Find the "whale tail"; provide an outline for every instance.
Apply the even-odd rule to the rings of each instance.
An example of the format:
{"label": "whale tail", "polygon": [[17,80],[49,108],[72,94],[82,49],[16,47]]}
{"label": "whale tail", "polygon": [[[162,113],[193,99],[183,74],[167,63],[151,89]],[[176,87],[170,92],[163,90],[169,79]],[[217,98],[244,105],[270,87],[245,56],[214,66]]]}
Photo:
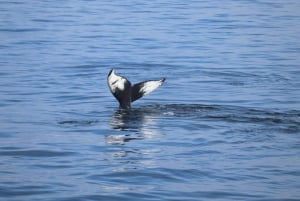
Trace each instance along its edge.
{"label": "whale tail", "polygon": [[164,83],[165,79],[165,78],[158,80],[150,80],[142,82],[135,84],[132,86],[130,81],[127,78],[117,75],[113,69],[109,72],[107,79],[109,88],[114,97],[117,99],[120,104],[121,109],[122,108],[127,109],[131,107],[131,102],[133,102],[150,93],[159,87]]}

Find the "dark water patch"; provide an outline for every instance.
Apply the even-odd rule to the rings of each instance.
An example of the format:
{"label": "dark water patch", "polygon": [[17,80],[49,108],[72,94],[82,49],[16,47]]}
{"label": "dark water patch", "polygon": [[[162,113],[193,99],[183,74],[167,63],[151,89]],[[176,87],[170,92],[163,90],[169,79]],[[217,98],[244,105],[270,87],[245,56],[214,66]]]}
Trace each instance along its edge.
{"label": "dark water patch", "polygon": [[139,172],[128,171],[124,172],[119,172],[111,173],[104,175],[98,175],[100,176],[94,175],[95,176],[90,176],[89,179],[102,181],[99,178],[108,177],[110,178],[110,181],[118,183],[136,184],[140,181],[144,181],[143,184],[139,184],[142,185],[146,185],[153,182],[157,182],[161,180],[166,180],[170,182],[178,181],[177,180],[177,179],[170,175],[164,174],[166,173],[152,172]]}
{"label": "dark water patch", "polygon": [[51,170],[64,169],[72,168],[74,167],[70,164],[71,165],[58,165],[58,164],[56,165],[52,165],[48,164],[50,165],[43,164],[45,165],[40,164],[36,164],[32,167],[36,168],[47,169],[49,170],[53,169]]}
{"label": "dark water patch", "polygon": [[41,150],[16,150],[12,151],[0,151],[0,156],[13,156],[19,157],[17,156],[26,157],[61,157],[73,155],[76,153],[72,152],[61,152],[57,151]]}
{"label": "dark water patch", "polygon": [[44,29],[36,28],[18,28],[12,29],[14,28],[10,29],[7,29],[3,28],[1,29],[0,30],[1,32],[5,32],[18,33],[31,32],[35,32],[44,31]]}
{"label": "dark water patch", "polygon": [[4,197],[8,199],[12,197],[19,197],[37,195],[42,195],[54,193],[52,190],[49,190],[49,187],[29,185],[27,186],[21,186],[10,188],[5,187],[7,186],[1,186],[0,184],[0,197]]}
{"label": "dark water patch", "polygon": [[142,170],[134,169],[136,170],[131,170],[111,172],[99,175],[92,175],[87,178],[96,182],[101,182],[103,178],[105,178],[109,177],[111,181],[115,182],[128,183],[135,184],[140,182],[138,181],[144,181],[143,185],[147,185],[150,183],[159,183],[160,180],[164,180],[170,182],[170,183],[175,182],[179,182],[179,183],[194,177],[205,180],[204,177],[206,178],[210,176],[208,172],[204,172],[200,170],[194,169],[179,169],[171,168],[173,169],[165,168],[147,168],[149,169]]}
{"label": "dark water patch", "polygon": [[199,117],[206,118],[227,120],[228,121],[247,122],[251,123],[252,122],[256,123],[260,122],[265,123],[282,123],[286,124],[290,123],[292,124],[296,124],[300,123],[300,111],[296,110],[286,111],[266,110],[243,107],[223,105],[213,105],[191,104],[170,104],[168,105],[160,105],[146,106],[145,108],[135,109],[131,111],[135,114],[145,113],[145,115],[150,114],[155,114],[168,115],[178,117]]}
{"label": "dark water patch", "polygon": [[[118,201],[122,200],[127,201],[128,199],[128,201],[136,199],[137,197],[132,198],[128,198],[128,196],[120,194],[121,193],[115,193],[119,191],[119,188],[107,187],[102,187],[105,189],[112,189],[110,190],[106,190],[109,192],[105,193],[101,194],[103,195],[96,194],[81,196],[75,196],[68,198],[57,198],[54,200],[69,201],[80,201],[85,200],[92,201],[101,200]],[[147,196],[144,194],[142,194],[141,197],[143,197],[143,200],[147,200]],[[153,200],[152,197],[158,197],[156,196],[152,196],[150,195],[148,196],[152,198],[148,200]],[[120,188],[124,191],[125,189]],[[129,190],[134,190],[132,189],[126,189]],[[102,191],[101,187],[100,188]]]}
{"label": "dark water patch", "polygon": [[77,127],[84,126],[88,126],[99,123],[99,120],[66,120],[62,121],[60,121],[57,123],[61,125],[72,126]]}
{"label": "dark water patch", "polygon": [[193,194],[198,194],[198,196],[201,196],[206,197],[212,199],[222,199],[235,200],[246,199],[244,200],[253,199],[260,199],[265,196],[249,194],[241,192],[237,192],[219,191],[201,191]]}
{"label": "dark water patch", "polygon": [[12,151],[18,150],[22,150],[23,148],[21,146],[17,147],[11,146],[4,146],[0,148],[2,150],[14,150]]}
{"label": "dark water patch", "polygon": [[59,19],[34,19],[31,21],[39,23],[44,24],[46,25],[47,23],[52,24],[63,24],[61,25],[65,24],[74,23],[74,20],[61,19],[57,20]]}

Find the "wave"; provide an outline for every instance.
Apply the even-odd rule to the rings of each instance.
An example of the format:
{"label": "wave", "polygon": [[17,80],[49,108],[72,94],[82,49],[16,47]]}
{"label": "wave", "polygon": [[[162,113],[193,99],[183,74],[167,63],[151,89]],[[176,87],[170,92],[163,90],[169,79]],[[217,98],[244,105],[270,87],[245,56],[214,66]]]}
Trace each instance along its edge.
{"label": "wave", "polygon": [[142,119],[147,116],[170,116],[184,118],[189,118],[217,120],[227,121],[234,122],[257,123],[272,123],[293,124],[298,125],[300,122],[300,110],[281,111],[266,109],[267,110],[262,109],[243,107],[238,106],[218,105],[187,104],[168,104],[166,105],[149,105],[144,107],[136,108],[128,110],[117,110],[113,116],[113,119],[117,120],[132,121],[137,121]]}
{"label": "wave", "polygon": [[[130,109],[129,110],[117,109],[111,116],[109,123],[112,129],[135,131],[139,130],[146,125],[150,125],[155,121],[159,121],[159,119],[170,118],[174,120],[183,121],[187,120],[196,121],[210,121],[228,123],[243,123],[258,124],[268,126],[273,125],[279,127],[286,127],[289,133],[299,133],[300,117],[300,110],[282,110],[259,108],[224,105],[185,104],[153,104]],[[91,126],[104,122],[95,118],[91,119],[64,120],[57,123],[66,126]],[[106,110],[106,115],[108,115]]]}

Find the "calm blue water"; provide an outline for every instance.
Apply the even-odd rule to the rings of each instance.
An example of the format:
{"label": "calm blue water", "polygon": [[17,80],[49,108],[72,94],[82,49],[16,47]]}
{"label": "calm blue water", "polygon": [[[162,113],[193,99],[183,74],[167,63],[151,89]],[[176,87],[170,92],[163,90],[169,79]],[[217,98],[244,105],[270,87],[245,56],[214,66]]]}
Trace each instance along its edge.
{"label": "calm blue water", "polygon": [[[237,0],[211,1],[178,1],[172,0],[150,1],[21,1],[0,1],[0,199],[5,201],[22,200],[70,201],[79,200],[279,200],[299,200],[300,195],[300,0],[259,1]],[[119,111],[117,103],[107,88],[106,77],[111,67],[134,83],[149,79],[167,78],[166,83],[158,90],[134,103],[131,111]]]}

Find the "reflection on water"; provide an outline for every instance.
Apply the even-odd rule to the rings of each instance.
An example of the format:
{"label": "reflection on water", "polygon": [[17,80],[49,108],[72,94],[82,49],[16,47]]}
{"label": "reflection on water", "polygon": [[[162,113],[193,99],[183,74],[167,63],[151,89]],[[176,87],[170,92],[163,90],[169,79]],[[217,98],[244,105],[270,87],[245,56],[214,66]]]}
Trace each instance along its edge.
{"label": "reflection on water", "polygon": [[111,128],[118,131],[121,131],[121,134],[114,134],[105,136],[106,143],[112,145],[124,145],[128,142],[132,142],[134,140],[143,140],[143,142],[135,142],[144,146],[135,147],[134,149],[130,146],[115,146],[116,150],[115,150],[110,153],[111,163],[114,164],[123,164],[127,166],[124,168],[119,166],[113,171],[118,172],[125,172],[131,169],[141,169],[145,168],[156,167],[156,161],[152,159],[154,159],[153,154],[159,153],[161,149],[156,147],[155,149],[145,146],[146,140],[160,135],[159,120],[162,117],[163,113],[159,106],[153,105],[147,107],[127,109],[129,110],[119,109],[114,112],[109,123]]}
{"label": "reflection on water", "polygon": [[145,113],[138,112],[137,110],[130,110],[118,109],[114,114],[110,123],[113,129],[124,130],[139,130],[139,129],[142,125],[145,117]]}
{"label": "reflection on water", "polygon": [[137,137],[129,136],[132,134],[120,135],[110,135],[106,137],[107,142],[113,144],[122,144],[128,141],[133,140],[139,139],[150,138],[154,135],[158,135],[159,133],[157,127],[157,118],[161,115],[159,111],[154,105],[150,107],[141,108],[133,109],[128,109],[126,110],[122,109],[118,109],[113,115],[110,122],[110,126],[114,129],[122,131],[129,131]]}

